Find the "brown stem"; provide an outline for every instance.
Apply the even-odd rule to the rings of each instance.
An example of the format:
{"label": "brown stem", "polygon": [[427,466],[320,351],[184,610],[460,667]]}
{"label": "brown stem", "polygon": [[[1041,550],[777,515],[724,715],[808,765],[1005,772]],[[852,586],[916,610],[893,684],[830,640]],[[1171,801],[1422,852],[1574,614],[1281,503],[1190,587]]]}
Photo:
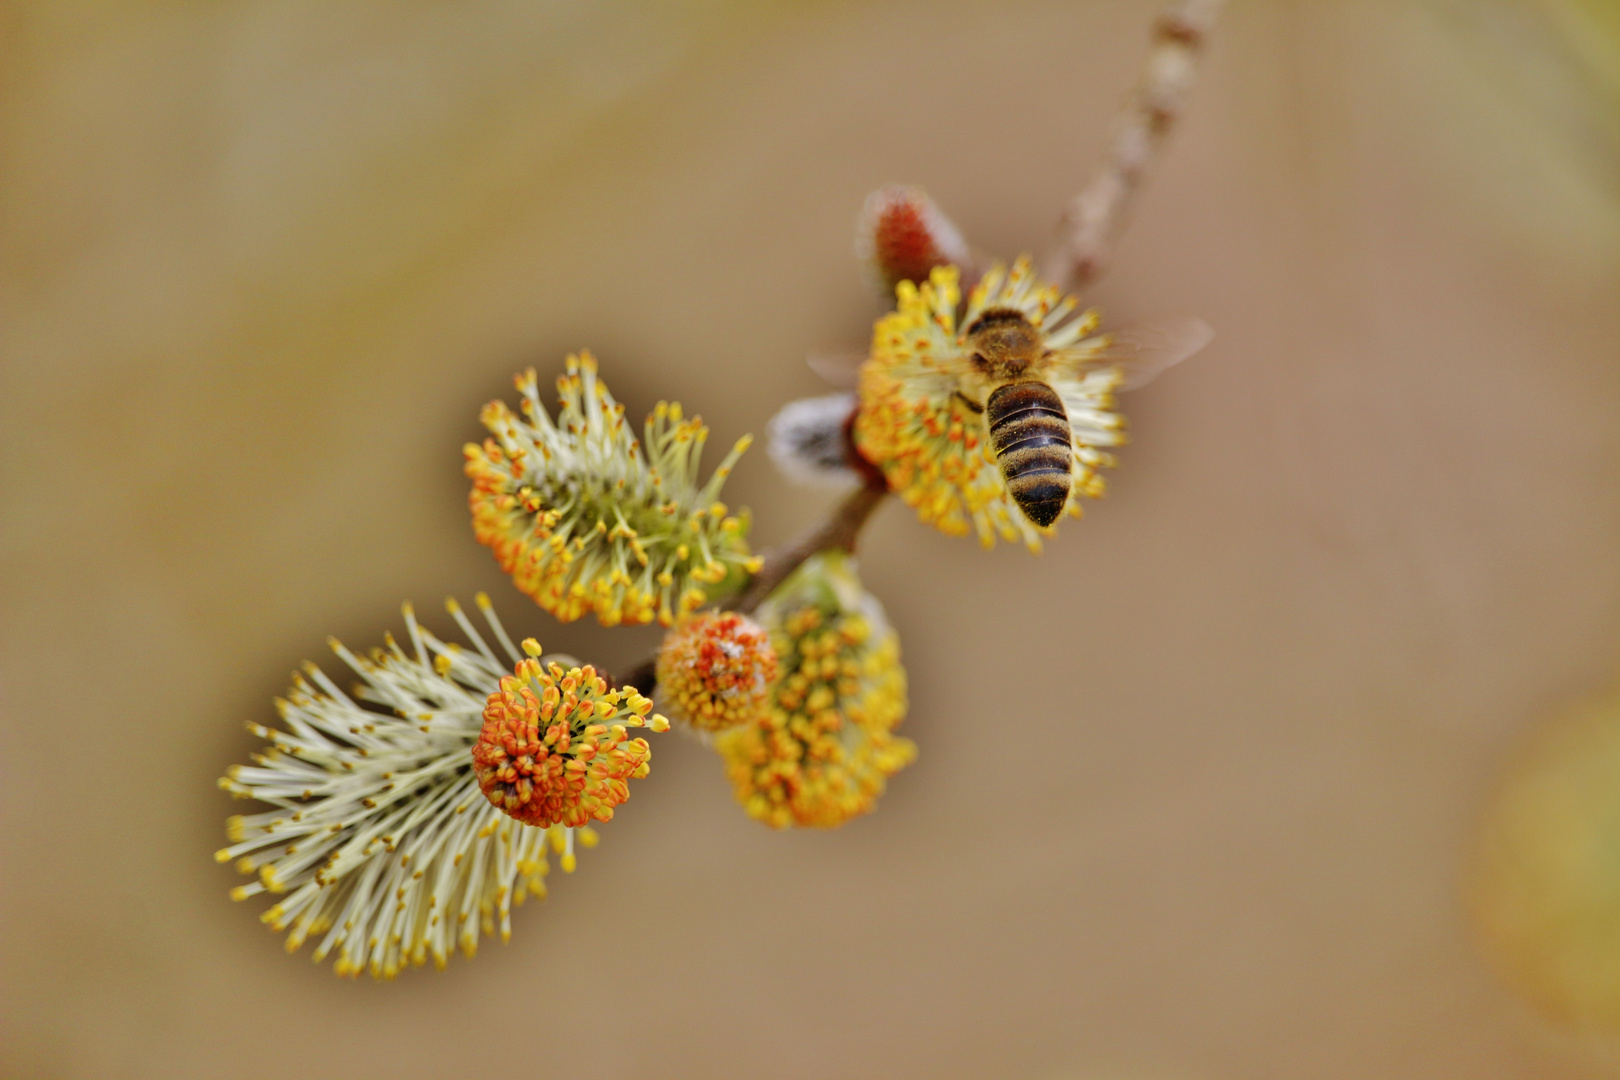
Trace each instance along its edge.
{"label": "brown stem", "polygon": [[1070,291],[1079,292],[1107,268],[1126,210],[1171,127],[1183,112],[1196,70],[1196,62],[1225,0],[1177,0],[1155,22],[1151,47],[1141,80],[1121,111],[1104,163],[1089,184],[1072,201],[1059,221],[1055,242],[1043,267],[1049,280],[1066,282]]}
{"label": "brown stem", "polygon": [[807,559],[818,552],[836,549],[853,552],[858,534],[872,513],[887,494],[887,487],[867,483],[846,496],[829,517],[788,545],[771,550],[763,558],[763,565],[745,590],[723,605],[724,609],[750,614],[796,569]]}
{"label": "brown stem", "polygon": [[[876,482],[867,482],[846,497],[826,519],[791,543],[765,553],[760,571],[754,575],[746,589],[721,605],[721,609],[750,614],[796,569],[811,556],[827,550],[853,551],[859,532],[888,492],[879,475]],[[632,687],[650,697],[656,686],[656,655],[646,660],[618,681],[619,685]]]}
{"label": "brown stem", "polygon": [[629,673],[621,679],[617,680],[617,685],[632,687],[645,696],[651,697],[656,685],[656,654],[644,661]]}

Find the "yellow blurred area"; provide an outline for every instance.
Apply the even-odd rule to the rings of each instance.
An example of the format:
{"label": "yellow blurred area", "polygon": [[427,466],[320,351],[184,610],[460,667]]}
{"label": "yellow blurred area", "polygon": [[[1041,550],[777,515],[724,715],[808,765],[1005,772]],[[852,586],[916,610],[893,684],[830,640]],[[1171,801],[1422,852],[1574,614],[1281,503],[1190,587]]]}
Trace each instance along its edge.
{"label": "yellow blurred area", "polygon": [[1620,702],[1612,699],[1588,704],[1541,731],[1509,777],[1488,818],[1474,895],[1478,916],[1490,945],[1514,982],[1525,987],[1548,1012],[1583,1034],[1620,1032]]}
{"label": "yellow blurred area", "polygon": [[1548,0],[1547,9],[1558,22],[1562,40],[1582,57],[1591,76],[1598,81],[1609,94],[1620,96],[1620,6],[1606,0]]}
{"label": "yellow blurred area", "polygon": [[[0,8],[0,908],[0,1074],[10,1077],[341,1076],[1127,1078],[1549,1080],[1615,1075],[1604,1053],[1556,1034],[1577,978],[1612,1009],[1609,753],[1528,736],[1539,719],[1614,682],[1620,638],[1620,250],[1619,15],[1600,0],[1263,0],[1235,4],[1218,30],[1189,113],[1147,186],[1110,274],[1089,297],[1114,324],[1159,314],[1203,316],[1218,335],[1201,357],[1121,402],[1133,429],[1109,494],[1037,557],[941,536],[890,504],[862,540],[861,572],[900,632],[919,754],[872,815],[837,831],[772,833],[740,812],[712,752],[657,736],[654,769],[572,873],[515,915],[513,942],[386,985],[345,981],[282,950],[212,858],[233,805],[213,779],[256,748],[242,721],[270,722],[288,671],[334,633],[357,649],[379,643],[407,597],[439,633],[438,598],[488,590],[513,634],[621,671],[648,653],[652,632],[556,624],[513,590],[470,534],[459,450],[513,372],[589,346],[632,415],[677,396],[727,446],[792,398],[826,392],[802,362],[809,348],[863,341],[876,311],[850,251],[862,196],[887,181],[921,183],[979,247],[1006,256],[1043,246],[1059,209],[1099,160],[1120,95],[1136,79],[1156,5],[1142,0],[946,2],[13,3]],[[728,504],[752,506],[759,545],[782,542],[819,516],[828,496],[787,486],[756,450],[726,488]],[[1482,820],[1505,847],[1490,901],[1471,891]],[[1480,954],[1475,913],[1494,930],[1505,961]]]}

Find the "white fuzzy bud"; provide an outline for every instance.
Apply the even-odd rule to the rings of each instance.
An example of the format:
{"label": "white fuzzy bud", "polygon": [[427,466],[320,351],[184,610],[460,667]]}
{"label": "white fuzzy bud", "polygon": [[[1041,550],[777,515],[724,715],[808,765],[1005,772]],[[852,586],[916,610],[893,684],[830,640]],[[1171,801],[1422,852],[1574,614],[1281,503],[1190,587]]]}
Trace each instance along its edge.
{"label": "white fuzzy bud", "polygon": [[768,454],[783,474],[797,483],[826,487],[850,487],[858,482],[858,475],[849,468],[844,427],[856,405],[856,396],[848,392],[797,400],[786,404],[767,425]]}

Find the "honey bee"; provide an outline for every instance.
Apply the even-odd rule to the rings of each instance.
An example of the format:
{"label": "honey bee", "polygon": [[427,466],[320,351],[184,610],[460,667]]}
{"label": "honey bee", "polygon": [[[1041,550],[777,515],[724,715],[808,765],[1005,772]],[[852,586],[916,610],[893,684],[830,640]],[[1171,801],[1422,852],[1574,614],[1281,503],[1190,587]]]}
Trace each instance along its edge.
{"label": "honey bee", "polygon": [[[975,315],[938,371],[955,382],[954,396],[983,420],[983,443],[990,448],[1010,498],[1028,520],[1042,529],[1057,521],[1069,503],[1075,466],[1074,428],[1060,390],[1052,384],[1071,385],[1095,372],[1117,367],[1122,374],[1112,391],[1128,391],[1142,387],[1165,370],[1198,352],[1213,338],[1212,328],[1197,318],[1172,318],[1137,324],[1087,338],[1065,348],[1048,348],[1042,330],[1022,311],[1012,306],[993,306]],[[833,385],[852,390],[866,352],[840,348],[814,350],[808,358],[809,367]],[[854,405],[853,394],[816,400],[832,409],[817,431],[824,445],[835,444],[838,420],[846,426]],[[794,446],[781,446],[782,454],[803,457],[804,433],[795,432]],[[830,476],[854,477],[847,468],[828,467],[819,461],[812,464]]]}
{"label": "honey bee", "polygon": [[1079,377],[1091,370],[1117,366],[1124,371],[1118,390],[1135,389],[1203,347],[1214,336],[1208,325],[1197,319],[1179,319],[1135,326],[1108,334],[1100,351],[1089,341],[1070,349],[1046,349],[1041,330],[1016,308],[990,308],[967,326],[956,394],[969,409],[983,417],[986,437],[1011,499],[1034,525],[1046,528],[1061,516],[1070,496],[1074,459],[1072,428],[1063,400],[1050,381],[1061,376]]}

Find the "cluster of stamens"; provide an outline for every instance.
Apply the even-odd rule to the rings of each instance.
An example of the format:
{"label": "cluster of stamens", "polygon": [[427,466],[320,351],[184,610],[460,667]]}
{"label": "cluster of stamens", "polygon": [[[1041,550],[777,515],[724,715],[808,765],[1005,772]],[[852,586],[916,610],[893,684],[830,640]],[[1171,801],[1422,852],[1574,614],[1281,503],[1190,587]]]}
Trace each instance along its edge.
{"label": "cluster of stamens", "polygon": [[906,678],[899,662],[898,638],[885,622],[876,600],[862,590],[843,556],[825,553],[810,560],[759,613],[774,638],[783,673],[773,689],[770,707],[757,718],[721,733],[715,740],[738,800],[749,815],[777,829],[794,826],[834,827],[873,809],[889,777],[916,758],[916,744],[892,733],[906,712]]}
{"label": "cluster of stamens", "polygon": [[314,665],[307,665],[278,707],[284,727],[248,726],[270,744],[247,765],[232,766],[219,785],[238,798],[257,800],[269,809],[228,819],[230,845],[215,854],[258,879],[232,890],[234,900],[275,893],[277,901],[260,916],[272,929],[285,932],[289,952],[312,939],[317,962],[332,954],[336,974],[392,978],[406,967],[431,961],[443,968],[455,947],[473,956],[482,934],[511,935],[511,907],[530,896],[544,898],[552,854],[568,873],[576,867],[576,847],[594,847],[597,835],[589,828],[529,827],[499,812],[481,797],[469,751],[479,736],[482,712],[509,664],[524,661],[481,593],[478,604],[498,647],[510,658],[503,661],[455,603],[447,605],[473,648],[442,641],[420,626],[406,605],[407,649],[389,637],[386,648],[361,656],[334,642],[333,649],[362,682],[347,694]]}
{"label": "cluster of stamens", "polygon": [[702,732],[718,731],[757,717],[765,710],[778,670],[777,657],[768,633],[752,619],[735,612],[705,611],[686,616],[667,634],[659,652],[656,666],[658,693],[674,715]]}
{"label": "cluster of stamens", "polygon": [[522,643],[530,657],[518,663],[486,702],[483,727],[472,749],[472,762],[480,789],[493,806],[525,825],[548,827],[555,824],[578,827],[591,820],[610,821],[615,808],[629,798],[628,781],[645,777],[650,769],[650,748],[645,739],[630,736],[626,729],[646,725],[656,731],[667,730],[668,722],[658,714],[648,715],[653,703],[632,689],[612,689],[590,665],[566,669],[558,663],[541,664],[539,646],[530,639]]}
{"label": "cluster of stamens", "polygon": [[566,373],[557,382],[561,406],[554,423],[539,400],[536,373],[531,369],[515,380],[522,397],[520,419],[500,400],[488,404],[481,416],[492,437],[464,448],[466,473],[474,482],[469,498],[476,538],[490,548],[519,589],[563,622],[594,612],[604,625],[658,621],[665,625],[719,595],[759,566],[747,549],[747,515],[732,515],[717,495],[750,439],[740,439],[706,483],[698,484],[700,457],[709,431],[697,417],[686,417],[678,404],[660,403],[644,427],[645,442],[634,437],[619,405],[597,377],[596,363],[588,353],[567,358]]}

